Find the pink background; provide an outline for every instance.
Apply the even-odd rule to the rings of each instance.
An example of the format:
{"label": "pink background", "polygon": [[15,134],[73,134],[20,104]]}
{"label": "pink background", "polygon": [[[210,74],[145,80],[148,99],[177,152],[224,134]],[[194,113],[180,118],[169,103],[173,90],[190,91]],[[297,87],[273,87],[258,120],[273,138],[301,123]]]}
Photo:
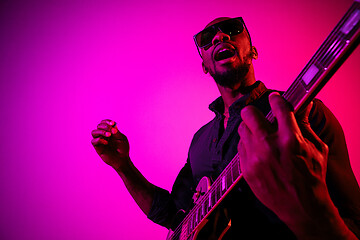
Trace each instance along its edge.
{"label": "pink background", "polygon": [[[291,83],[351,4],[352,0],[316,0],[294,1],[281,0],[235,1],[190,0],[176,1],[117,1],[113,0],[97,1],[64,0],[56,1],[36,0],[32,1],[3,0],[0,4],[0,56],[1,140],[0,193],[0,239],[164,239],[168,230],[148,221],[131,198],[117,174],[98,157],[91,144],[91,131],[103,118],[110,118],[117,121],[120,128],[128,137],[131,143],[131,156],[135,164],[151,182],[169,190],[178,172],[185,162],[189,145],[194,132],[214,116],[207,108],[209,103],[219,95],[213,80],[202,72],[200,59],[191,37],[215,17],[224,16],[236,17],[243,16],[259,53],[259,58],[255,63],[256,78],[262,81],[270,88],[285,90]],[[358,181],[360,180],[360,150],[357,137],[360,133],[358,104],[359,104],[360,49],[358,48],[318,96],[335,114],[344,128],[352,165]]]}

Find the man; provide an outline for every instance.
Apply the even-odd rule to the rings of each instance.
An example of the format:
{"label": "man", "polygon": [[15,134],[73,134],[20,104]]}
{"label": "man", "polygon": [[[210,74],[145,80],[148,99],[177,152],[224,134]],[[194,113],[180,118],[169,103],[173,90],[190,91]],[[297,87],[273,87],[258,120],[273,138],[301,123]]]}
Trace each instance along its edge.
{"label": "man", "polygon": [[[215,180],[239,150],[240,164],[244,178],[225,200],[222,209],[226,219],[230,218],[232,227],[226,236],[232,239],[262,239],[266,238],[291,239],[356,239],[354,233],[359,234],[360,212],[360,190],[350,166],[345,141],[340,125],[328,109],[317,99],[300,118],[299,128],[295,121],[293,114],[283,99],[265,87],[263,83],[256,81],[252,61],[258,57],[256,48],[252,45],[250,37],[242,18],[218,18],[207,25],[205,29],[194,37],[202,62],[204,73],[209,73],[214,79],[221,95],[209,107],[216,114],[215,118],[204,126],[195,134],[190,147],[187,162],[179,174],[170,193],[148,182],[134,166],[129,157],[129,144],[125,136],[119,132],[114,121],[104,119],[92,133],[93,137],[92,143],[103,161],[113,167],[123,180],[130,193],[144,213],[153,221],[168,228],[172,226],[176,212],[181,209],[187,210],[191,207],[194,189],[204,175]],[[274,129],[261,115],[270,111],[270,103],[278,122],[278,130]]]}

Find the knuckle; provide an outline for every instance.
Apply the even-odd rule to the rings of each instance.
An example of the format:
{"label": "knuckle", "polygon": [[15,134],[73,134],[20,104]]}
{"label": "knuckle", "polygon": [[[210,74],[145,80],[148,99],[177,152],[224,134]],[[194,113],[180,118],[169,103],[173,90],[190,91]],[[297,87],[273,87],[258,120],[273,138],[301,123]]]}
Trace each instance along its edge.
{"label": "knuckle", "polygon": [[98,138],[93,138],[91,141],[92,145],[94,145],[94,146],[98,144]]}
{"label": "knuckle", "polygon": [[96,130],[92,130],[91,133],[91,134],[94,138],[96,134]]}
{"label": "knuckle", "polygon": [[238,129],[238,133],[242,136],[244,133],[246,126],[247,125],[243,122],[241,122]]}
{"label": "knuckle", "polygon": [[321,145],[321,150],[324,154],[328,155],[329,151],[329,149],[328,145],[323,142],[321,142],[320,147]]}
{"label": "knuckle", "polygon": [[300,137],[297,133],[296,135],[291,135],[283,136],[281,139],[281,141],[284,147],[292,149],[297,149],[299,148],[301,144],[300,143]]}
{"label": "knuckle", "polygon": [[107,130],[111,127],[105,123],[100,123],[97,127],[98,129],[103,130]]}

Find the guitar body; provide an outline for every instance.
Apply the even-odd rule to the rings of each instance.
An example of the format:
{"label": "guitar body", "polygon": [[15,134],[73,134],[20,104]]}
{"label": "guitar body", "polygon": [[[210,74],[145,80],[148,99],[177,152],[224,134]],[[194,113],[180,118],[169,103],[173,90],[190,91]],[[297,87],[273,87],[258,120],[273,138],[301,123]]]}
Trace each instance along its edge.
{"label": "guitar body", "polygon": [[[228,215],[226,207],[218,206],[215,211],[206,218],[203,219],[198,225],[191,233],[190,235],[185,238],[183,237],[188,230],[187,227],[189,225],[185,224],[181,225],[181,231],[176,233],[170,229],[166,239],[168,240],[172,239],[173,240],[177,239],[182,240],[184,239],[189,240],[230,240],[229,236],[231,225],[231,221]],[[203,177],[200,181],[196,188],[196,191],[193,197],[194,203],[199,203],[201,197],[205,195],[211,188],[211,180],[207,177]],[[180,210],[177,215],[178,215],[175,219],[183,218],[185,213],[183,210]]]}

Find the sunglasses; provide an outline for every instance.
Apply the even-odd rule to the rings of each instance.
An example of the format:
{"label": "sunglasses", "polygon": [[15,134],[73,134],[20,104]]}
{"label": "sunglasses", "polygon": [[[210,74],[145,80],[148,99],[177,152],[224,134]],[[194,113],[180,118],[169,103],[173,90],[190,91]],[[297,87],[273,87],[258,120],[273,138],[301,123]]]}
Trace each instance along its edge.
{"label": "sunglasses", "polygon": [[[204,48],[206,49],[212,46],[212,41],[218,31],[220,31],[225,34],[232,36],[240,34],[244,31],[244,28],[248,33],[248,31],[242,17],[240,17],[236,18],[228,19],[212,25],[204,29],[198,33],[193,37],[198,50],[201,57],[200,50],[200,48]],[[251,43],[251,38],[250,40],[250,45]],[[250,34],[249,37],[250,39]]]}

